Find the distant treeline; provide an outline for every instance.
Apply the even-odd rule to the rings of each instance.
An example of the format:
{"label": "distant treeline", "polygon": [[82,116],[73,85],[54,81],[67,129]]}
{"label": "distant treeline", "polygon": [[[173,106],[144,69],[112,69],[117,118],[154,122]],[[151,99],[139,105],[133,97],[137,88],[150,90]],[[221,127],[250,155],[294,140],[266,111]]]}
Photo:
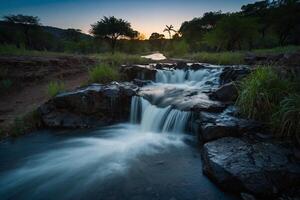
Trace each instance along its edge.
{"label": "distant treeline", "polygon": [[[128,53],[138,53],[152,51],[167,51],[173,54],[181,54],[189,52],[204,51],[220,51],[247,50],[255,48],[268,48],[293,44],[294,45],[300,45],[300,0],[283,0],[271,1],[265,0],[242,6],[240,12],[229,13],[215,12],[207,12],[201,17],[195,18],[190,21],[183,22],[179,30],[174,30],[172,25],[168,26],[164,31],[168,32],[171,40],[165,38],[164,34],[153,33],[148,40],[140,40],[139,34],[135,31],[132,37],[120,37],[117,44],[113,42],[113,47],[116,51],[120,51]],[[28,49],[88,54],[106,52],[111,50],[114,33],[103,37],[97,37],[104,32],[100,29],[109,23],[108,26],[114,26],[114,23],[119,22],[128,27],[132,30],[129,23],[120,19],[112,18],[106,18],[92,26],[91,31],[92,35],[85,34],[77,29],[61,29],[52,27],[42,26],[39,21],[38,17],[18,15],[12,15],[10,16],[3,16],[3,21],[0,21],[0,44],[6,44]],[[95,28],[96,24],[100,26]]]}

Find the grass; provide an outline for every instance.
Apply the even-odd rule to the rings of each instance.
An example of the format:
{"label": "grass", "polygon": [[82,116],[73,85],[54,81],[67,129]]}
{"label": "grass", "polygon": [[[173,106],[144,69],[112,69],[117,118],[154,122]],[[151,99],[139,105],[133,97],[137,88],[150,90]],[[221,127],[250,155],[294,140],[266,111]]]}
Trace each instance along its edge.
{"label": "grass", "polygon": [[53,81],[49,83],[47,87],[47,92],[50,97],[53,97],[62,92],[65,90],[65,86],[64,83],[55,81]]}
{"label": "grass", "polygon": [[298,82],[291,79],[283,78],[271,67],[260,67],[256,70],[240,83],[239,88],[239,96],[236,103],[241,112],[244,116],[264,122],[271,127],[275,135],[285,137],[297,137],[300,144],[300,93],[297,88]]}
{"label": "grass", "polygon": [[20,47],[22,48],[19,48],[13,45],[0,45],[0,55],[5,56],[62,56],[71,55],[71,54],[60,52],[38,51],[36,50],[30,50]]}
{"label": "grass", "polygon": [[97,59],[101,62],[99,63],[107,63],[113,66],[119,66],[123,64],[128,64],[126,65],[133,64],[145,64],[149,63],[149,60],[145,58],[143,58],[139,55],[135,55],[123,53],[117,52],[114,54],[108,53],[98,54],[94,54],[90,56]]}
{"label": "grass", "polygon": [[221,52],[217,53],[203,52],[199,52],[197,53],[193,53],[188,55],[182,56],[186,59],[187,59],[199,62],[215,64],[222,65],[240,64],[244,64],[244,58],[245,54],[242,52]]}
{"label": "grass", "polygon": [[[227,65],[236,64],[234,65],[241,64],[245,64],[244,60],[245,56],[249,51],[236,51],[234,52],[216,52],[218,53],[212,52],[200,52],[189,54],[181,55],[183,58],[194,61],[207,63],[223,65]],[[250,52],[252,52],[257,55],[269,55],[276,54],[289,53],[293,53],[299,51],[300,51],[300,46],[294,46],[290,45],[292,46],[278,47],[270,49],[257,49]]]}
{"label": "grass", "polygon": [[24,134],[27,132],[29,132],[35,130],[39,127],[41,127],[42,123],[41,118],[39,113],[35,110],[26,114],[23,116],[15,118],[15,119],[10,131],[13,136],[16,136]]}
{"label": "grass", "polygon": [[112,81],[116,81],[120,79],[120,75],[118,70],[116,67],[108,65],[109,64],[100,64],[102,65],[98,65],[93,68],[89,70],[89,82],[96,83],[107,83]]}

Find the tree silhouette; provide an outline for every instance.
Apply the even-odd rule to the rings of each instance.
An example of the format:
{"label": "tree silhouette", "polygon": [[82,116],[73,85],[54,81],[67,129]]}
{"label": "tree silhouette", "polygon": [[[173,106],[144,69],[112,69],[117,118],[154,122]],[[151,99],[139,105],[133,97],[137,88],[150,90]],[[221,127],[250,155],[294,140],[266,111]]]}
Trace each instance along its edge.
{"label": "tree silhouette", "polygon": [[172,32],[177,33],[177,31],[175,30],[173,25],[168,25],[170,26],[166,25],[166,28],[162,31],[164,32],[168,32],[169,36],[169,39],[173,38],[172,37],[171,32],[174,31]]}
{"label": "tree silhouette", "polygon": [[165,36],[162,34],[161,34],[154,32],[154,34],[153,32],[149,38],[149,40],[157,40],[164,39]]}
{"label": "tree silhouette", "polygon": [[30,30],[38,27],[42,24],[39,23],[40,19],[36,16],[30,16],[24,15],[18,14],[20,15],[8,15],[3,17],[4,21],[8,23],[20,25],[22,27],[24,35],[25,35],[26,42],[26,46],[28,47],[32,47],[32,44],[30,36]]}
{"label": "tree silhouette", "polygon": [[130,23],[122,19],[118,19],[113,16],[111,17],[105,17],[104,15],[104,18],[94,24],[91,25],[92,29],[91,27],[90,33],[92,33],[96,38],[100,38],[109,39],[111,42],[112,54],[114,54],[116,45],[118,39],[122,37],[125,38],[133,38],[137,36],[138,32],[133,30]]}

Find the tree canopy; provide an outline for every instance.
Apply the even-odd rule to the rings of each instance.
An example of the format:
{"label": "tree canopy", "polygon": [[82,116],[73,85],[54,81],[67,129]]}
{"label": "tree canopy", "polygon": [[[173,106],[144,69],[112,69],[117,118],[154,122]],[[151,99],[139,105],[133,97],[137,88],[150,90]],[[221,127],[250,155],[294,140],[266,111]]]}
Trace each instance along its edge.
{"label": "tree canopy", "polygon": [[96,38],[108,39],[111,41],[112,53],[114,53],[116,44],[118,39],[122,37],[123,38],[133,38],[138,36],[138,32],[133,30],[130,23],[122,19],[118,19],[113,16],[111,17],[105,17],[91,26],[92,27],[90,31]]}

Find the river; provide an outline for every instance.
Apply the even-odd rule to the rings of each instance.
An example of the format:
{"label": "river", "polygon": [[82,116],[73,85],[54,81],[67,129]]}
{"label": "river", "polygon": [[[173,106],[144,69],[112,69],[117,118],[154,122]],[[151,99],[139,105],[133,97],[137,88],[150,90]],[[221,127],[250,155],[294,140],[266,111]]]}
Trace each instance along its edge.
{"label": "river", "polygon": [[[219,190],[207,177],[202,174],[200,151],[195,138],[189,131],[187,127],[191,117],[190,112],[177,110],[172,106],[155,106],[142,97],[133,97],[131,107],[130,120],[126,123],[90,130],[64,131],[54,131],[46,130],[37,132],[15,139],[10,139],[0,142],[0,199],[115,199],[147,199],[177,200],[232,199],[236,198]],[[146,90],[156,91],[162,88],[174,91],[196,91],[200,93],[218,84],[218,75],[220,70],[213,68],[199,71],[169,70],[162,70],[157,72],[155,82],[145,87]],[[165,94],[157,93],[157,101]],[[165,104],[169,97],[164,99]]]}

